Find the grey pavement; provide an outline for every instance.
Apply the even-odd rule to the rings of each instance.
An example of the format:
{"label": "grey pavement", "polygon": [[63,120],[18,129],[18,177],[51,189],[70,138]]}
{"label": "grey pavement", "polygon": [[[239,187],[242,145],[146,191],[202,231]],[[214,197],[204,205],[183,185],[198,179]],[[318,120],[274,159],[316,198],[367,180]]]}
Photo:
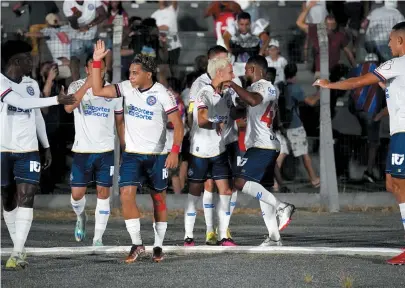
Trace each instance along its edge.
{"label": "grey pavement", "polygon": [[[179,255],[169,254],[164,262],[157,264],[151,262],[150,256],[132,265],[122,264],[123,255],[101,255],[52,257],[44,256],[29,257],[30,266],[24,271],[18,272],[2,271],[2,287],[76,287],[80,286],[113,287],[191,287],[219,286],[240,287],[341,287],[345,281],[354,285],[346,287],[405,287],[405,267],[393,267],[385,264],[385,258],[379,257],[350,256],[254,254],[229,254]],[[295,214],[294,220],[282,235],[284,246],[369,247],[400,248],[404,246],[404,231],[398,212],[350,212],[331,214],[300,211]],[[90,245],[94,229],[93,215],[89,217],[88,228],[88,239],[83,243],[75,243],[73,235],[75,220],[73,216],[59,217],[62,220],[35,219],[27,243],[27,247],[69,247]],[[230,225],[235,241],[240,245],[259,245],[266,233],[262,218],[257,211],[252,210],[251,214],[233,216]],[[109,223],[103,240],[105,245],[130,245],[130,239],[122,219],[114,216]],[[169,218],[165,245],[182,245],[183,233],[183,215]],[[150,217],[146,217],[141,220],[142,237],[145,245],[153,245],[153,233]],[[195,237],[198,245],[203,245],[205,228],[202,213],[196,220]],[[2,223],[1,246],[6,247],[12,246],[3,221]],[[3,266],[6,258],[2,257]]]}

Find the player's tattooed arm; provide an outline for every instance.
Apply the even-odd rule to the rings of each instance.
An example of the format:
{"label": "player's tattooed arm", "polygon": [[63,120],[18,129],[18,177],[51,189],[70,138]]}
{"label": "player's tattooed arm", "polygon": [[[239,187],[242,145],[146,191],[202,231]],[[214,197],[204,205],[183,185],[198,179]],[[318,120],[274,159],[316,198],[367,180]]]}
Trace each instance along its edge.
{"label": "player's tattooed arm", "polygon": [[[254,86],[261,86],[263,87],[259,87],[254,91],[250,92],[233,82],[230,82],[229,86],[235,91],[242,100],[248,104],[248,105],[253,107],[258,105],[263,101],[263,97],[259,90],[264,89],[263,85],[260,83]],[[263,91],[264,95],[265,91]]]}

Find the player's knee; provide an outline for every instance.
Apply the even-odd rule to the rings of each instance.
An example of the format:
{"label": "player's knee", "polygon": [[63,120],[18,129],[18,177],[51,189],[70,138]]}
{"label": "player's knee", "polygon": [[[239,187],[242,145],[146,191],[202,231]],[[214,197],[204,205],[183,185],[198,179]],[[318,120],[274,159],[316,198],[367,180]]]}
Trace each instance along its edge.
{"label": "player's knee", "polygon": [[246,182],[244,179],[240,178],[236,178],[234,181],[234,186],[233,184],[234,189],[239,190],[237,191],[241,191],[243,188]]}
{"label": "player's knee", "polygon": [[3,207],[5,211],[10,211],[14,210],[17,206],[16,187],[12,185],[9,186],[1,188],[1,195],[2,199]]}
{"label": "player's knee", "polygon": [[214,181],[211,179],[209,179],[205,181],[204,186],[204,190],[211,192],[213,192],[214,188]]}
{"label": "player's knee", "polygon": [[135,199],[136,189],[135,192],[131,188],[131,186],[125,186],[120,189],[120,195],[121,201],[124,205],[125,201],[127,201],[132,200],[130,201],[135,201]]}
{"label": "player's knee", "polygon": [[97,198],[100,199],[107,199],[110,195],[110,188],[108,187],[97,186]]}
{"label": "player's knee", "polygon": [[[200,196],[202,192],[203,189],[205,189],[203,184],[201,183],[189,183],[189,193],[192,195],[196,196]],[[206,190],[209,191],[211,190]]]}
{"label": "player's knee", "polygon": [[18,206],[20,207],[29,208],[33,208],[35,194],[36,194],[38,186],[32,184],[25,183],[17,185],[18,202]]}
{"label": "player's knee", "polygon": [[386,180],[386,190],[389,192],[393,192],[392,181],[391,176],[389,175],[387,175]]}

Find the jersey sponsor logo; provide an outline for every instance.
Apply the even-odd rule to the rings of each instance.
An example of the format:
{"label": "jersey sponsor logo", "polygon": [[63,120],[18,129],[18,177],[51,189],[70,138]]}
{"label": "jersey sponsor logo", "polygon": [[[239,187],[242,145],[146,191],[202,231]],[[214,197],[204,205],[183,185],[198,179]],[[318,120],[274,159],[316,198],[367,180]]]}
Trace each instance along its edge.
{"label": "jersey sponsor logo", "polygon": [[88,10],[92,11],[93,9],[94,11],[95,7],[93,4],[89,4],[88,6]]}
{"label": "jersey sponsor logo", "polygon": [[148,120],[152,120],[152,116],[154,115],[154,112],[144,109],[134,106],[132,104],[127,107],[128,113],[128,115],[133,116],[137,118]]}
{"label": "jersey sponsor logo", "polygon": [[28,113],[28,114],[32,112],[32,109],[25,109],[25,110],[21,108],[19,108],[9,105],[8,107],[8,111],[12,112],[23,113]]}
{"label": "jersey sponsor logo", "polygon": [[146,101],[149,106],[151,106],[155,105],[157,101],[155,96],[149,96]]}
{"label": "jersey sponsor logo", "polygon": [[218,123],[222,122],[226,124],[228,119],[228,116],[215,115],[213,119],[213,120],[214,123]]}
{"label": "jersey sponsor logo", "polygon": [[27,86],[26,90],[29,95],[32,96],[35,94],[34,88],[31,86]]}
{"label": "jersey sponsor logo", "polygon": [[41,169],[41,166],[39,162],[35,161],[30,161],[30,172],[35,172],[39,173]]}
{"label": "jersey sponsor logo", "polygon": [[94,116],[107,118],[111,110],[112,109],[103,107],[90,105],[89,104],[85,104],[84,107],[84,115],[87,116]]}
{"label": "jersey sponsor logo", "polygon": [[402,165],[404,161],[404,154],[397,154],[393,153],[392,156],[392,165]]}

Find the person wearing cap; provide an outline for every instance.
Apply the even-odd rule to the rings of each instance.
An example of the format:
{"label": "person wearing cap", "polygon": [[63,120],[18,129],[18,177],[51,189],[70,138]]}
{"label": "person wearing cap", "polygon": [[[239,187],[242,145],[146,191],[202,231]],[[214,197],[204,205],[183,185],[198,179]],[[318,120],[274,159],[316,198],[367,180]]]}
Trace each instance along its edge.
{"label": "person wearing cap", "polygon": [[56,63],[58,68],[57,74],[57,80],[62,79],[66,79],[71,77],[70,63],[70,59],[71,39],[73,35],[74,31],[69,25],[64,25],[60,20],[59,15],[51,13],[47,15],[46,19],[47,23],[46,27],[45,27],[38,32],[27,32],[22,34],[26,37],[35,38],[45,38],[48,48],[51,53],[54,63]]}
{"label": "person wearing cap", "polygon": [[274,67],[276,70],[276,77],[274,83],[276,84],[280,82],[285,81],[284,71],[284,67],[288,64],[288,62],[284,57],[280,55],[279,45],[279,41],[275,39],[271,39],[269,46],[266,52],[266,58],[268,65],[268,67]]}
{"label": "person wearing cap", "polygon": [[[71,96],[66,96],[63,91],[58,96],[45,98],[41,98],[38,83],[30,77],[24,76],[32,73],[33,63],[31,53],[32,47],[24,41],[14,40],[5,43],[2,47],[3,70],[0,77],[1,84],[0,91],[1,96],[0,100],[1,134],[0,140],[1,180],[1,191],[3,207],[3,216],[11,238],[14,245],[12,254],[6,263],[6,269],[20,270],[27,266],[26,256],[24,252],[24,247],[31,225],[33,217],[33,207],[34,197],[37,192],[41,169],[49,168],[52,160],[44,120],[41,113],[40,108],[61,104],[73,104],[76,100]],[[38,148],[38,138],[45,150],[45,163],[41,166]]]}
{"label": "person wearing cap", "polygon": [[[364,172],[363,179],[371,183],[376,183],[376,178],[373,174],[373,168],[374,168],[380,140],[380,116],[376,117],[382,110],[385,98],[384,95],[384,90],[377,83],[375,84],[366,86],[361,89],[355,89],[351,91],[349,99],[349,111],[358,119],[362,132],[362,136],[367,136],[368,147],[367,168]],[[366,55],[363,63],[359,64],[350,72],[349,77],[358,77],[374,71],[379,66],[379,57],[375,54],[371,53]]]}

